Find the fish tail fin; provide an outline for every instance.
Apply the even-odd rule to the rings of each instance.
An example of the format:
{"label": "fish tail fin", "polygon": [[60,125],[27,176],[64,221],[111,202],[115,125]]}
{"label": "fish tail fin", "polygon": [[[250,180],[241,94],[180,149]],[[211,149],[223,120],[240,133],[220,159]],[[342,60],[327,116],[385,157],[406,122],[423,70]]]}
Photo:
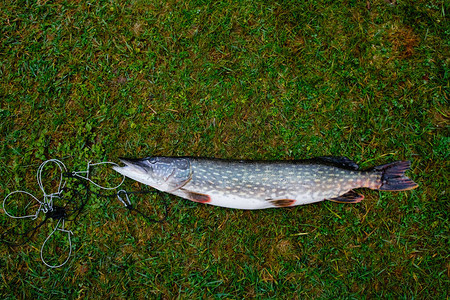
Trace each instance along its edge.
{"label": "fish tail fin", "polygon": [[373,168],[372,171],[376,171],[381,172],[381,185],[376,189],[380,190],[393,191],[398,191],[409,190],[417,188],[419,184],[417,184],[405,175],[405,172],[410,169],[411,161],[397,161],[395,162],[378,166]]}

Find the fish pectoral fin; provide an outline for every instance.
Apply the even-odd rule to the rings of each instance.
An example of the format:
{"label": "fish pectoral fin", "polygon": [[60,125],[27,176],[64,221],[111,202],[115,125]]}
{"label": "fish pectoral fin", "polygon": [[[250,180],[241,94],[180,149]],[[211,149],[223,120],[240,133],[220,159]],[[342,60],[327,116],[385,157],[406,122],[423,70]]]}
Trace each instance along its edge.
{"label": "fish pectoral fin", "polygon": [[270,202],[277,207],[289,207],[293,205],[296,201],[297,200],[289,199],[268,199],[269,203]]}
{"label": "fish pectoral fin", "polygon": [[357,203],[361,202],[364,198],[364,196],[357,193],[352,190],[350,190],[350,191],[344,194],[337,197],[326,199],[334,202],[343,203]]}
{"label": "fish pectoral fin", "polygon": [[187,199],[188,199],[195,202],[202,203],[207,203],[211,201],[211,199],[209,195],[195,192],[190,191],[182,189]]}

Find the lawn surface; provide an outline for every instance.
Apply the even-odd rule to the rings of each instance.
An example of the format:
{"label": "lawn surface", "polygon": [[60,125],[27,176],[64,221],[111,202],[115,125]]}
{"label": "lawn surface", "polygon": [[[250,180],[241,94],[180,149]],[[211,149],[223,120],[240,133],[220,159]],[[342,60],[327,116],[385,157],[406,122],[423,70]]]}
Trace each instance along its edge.
{"label": "lawn surface", "polygon": [[[326,202],[292,208],[246,211],[209,206],[166,195],[133,195],[130,199],[137,208],[162,214],[164,200],[168,202],[169,217],[164,223],[150,223],[138,214],[126,210],[117,199],[91,196],[76,221],[65,225],[72,231],[72,257],[62,268],[50,269],[41,262],[40,247],[57,222],[49,219],[26,244],[16,248],[0,242],[0,299],[28,298],[199,298],[393,298],[446,299],[450,287],[448,178],[449,172],[450,11],[448,1],[148,1],[7,1],[0,3],[0,199],[15,190],[25,190],[43,199],[34,174],[44,160],[58,158],[71,170],[85,170],[87,162],[117,161],[120,156],[178,155],[247,159],[298,159],[319,156],[347,156],[365,168],[398,160],[412,160],[410,175],[420,186],[413,191],[393,193],[361,190],[366,200],[355,205]],[[43,252],[49,262],[61,264],[68,249],[67,233],[57,231]],[[15,226],[21,230],[44,219],[42,212],[37,220],[12,220],[1,211],[0,222],[3,240],[17,241],[21,237],[3,233]],[[54,166],[44,169],[46,191],[56,190],[59,176]],[[91,177],[108,184],[119,180],[106,166]],[[135,191],[147,188],[127,179],[121,188]],[[24,204],[29,198],[17,193],[14,203]],[[68,186],[81,189],[79,182],[68,179]]]}

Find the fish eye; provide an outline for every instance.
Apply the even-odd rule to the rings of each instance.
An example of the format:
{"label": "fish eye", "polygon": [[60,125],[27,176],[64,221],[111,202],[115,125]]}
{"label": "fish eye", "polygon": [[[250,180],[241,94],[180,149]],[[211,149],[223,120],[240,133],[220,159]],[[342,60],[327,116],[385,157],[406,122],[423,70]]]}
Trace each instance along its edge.
{"label": "fish eye", "polygon": [[149,163],[151,164],[155,164],[157,161],[158,160],[154,157],[152,157],[148,159]]}

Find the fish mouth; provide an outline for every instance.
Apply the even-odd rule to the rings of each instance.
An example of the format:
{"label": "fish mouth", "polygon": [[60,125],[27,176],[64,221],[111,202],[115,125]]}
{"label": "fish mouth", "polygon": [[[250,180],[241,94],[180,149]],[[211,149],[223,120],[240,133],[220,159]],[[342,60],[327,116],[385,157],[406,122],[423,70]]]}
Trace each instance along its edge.
{"label": "fish mouth", "polygon": [[119,160],[126,165],[122,167],[116,166],[114,166],[113,169],[123,175],[127,176],[131,173],[147,173],[152,170],[151,169],[147,162],[147,159],[142,159],[126,158],[120,157]]}
{"label": "fish mouth", "polygon": [[146,158],[142,159],[138,159],[130,158],[119,157],[119,160],[127,166],[130,167],[139,167],[147,171],[151,168],[150,167],[148,164],[148,159]]}

